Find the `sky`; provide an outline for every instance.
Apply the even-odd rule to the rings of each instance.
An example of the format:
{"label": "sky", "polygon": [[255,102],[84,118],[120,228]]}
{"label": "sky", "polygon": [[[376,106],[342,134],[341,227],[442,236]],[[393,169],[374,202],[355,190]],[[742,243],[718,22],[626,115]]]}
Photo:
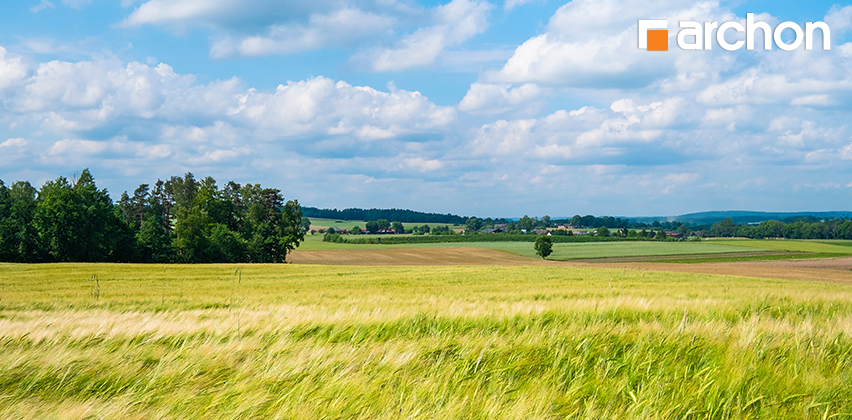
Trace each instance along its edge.
{"label": "sky", "polygon": [[[190,172],[197,176],[279,188],[286,198],[320,208],[396,208],[484,217],[601,215],[661,216],[713,210],[806,211],[852,210],[852,4],[831,2],[767,1],[477,0],[316,0],[308,2],[270,0],[24,0],[0,3],[0,177],[7,185],[23,179],[37,185],[60,176],[71,178],[87,167],[114,199],[142,184]],[[831,50],[822,50],[819,37],[813,50],[763,50],[760,35],[755,50],[726,51],[714,42],[710,50],[686,51],[676,47],[676,28],[681,20],[745,22],[747,12],[770,24],[825,21],[831,29]],[[639,19],[667,19],[671,50],[658,53],[637,48]]]}

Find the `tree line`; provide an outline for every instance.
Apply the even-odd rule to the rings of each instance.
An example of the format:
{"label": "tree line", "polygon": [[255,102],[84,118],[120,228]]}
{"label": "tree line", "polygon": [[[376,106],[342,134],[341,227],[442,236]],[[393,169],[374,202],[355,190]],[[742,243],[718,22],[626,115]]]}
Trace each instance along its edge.
{"label": "tree line", "polygon": [[112,201],[106,189],[98,189],[91,173],[86,168],[75,181],[62,177],[47,182],[38,190],[26,181],[19,181],[8,187],[0,179],[0,262],[119,262],[232,263],[237,262],[270,263],[286,262],[286,256],[304,240],[304,226],[298,200],[285,202],[279,189],[264,188],[257,184],[240,184],[230,181],[220,189],[212,177],[197,180],[191,172],[152,184],[142,184],[131,194],[124,192],[118,202]]}
{"label": "tree line", "polygon": [[774,220],[764,221],[756,225],[736,225],[730,217],[711,225],[709,230],[704,232],[705,236],[722,237],[772,238],[803,239],[852,239],[852,221],[846,219],[814,220],[803,219],[786,222]]}

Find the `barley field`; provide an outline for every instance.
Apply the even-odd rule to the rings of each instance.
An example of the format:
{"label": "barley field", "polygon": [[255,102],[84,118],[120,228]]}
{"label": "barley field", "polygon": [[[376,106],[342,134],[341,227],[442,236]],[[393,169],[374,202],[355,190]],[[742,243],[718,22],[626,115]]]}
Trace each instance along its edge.
{"label": "barley field", "polygon": [[416,266],[400,267],[265,265],[147,265],[73,264],[29,265],[0,264],[0,419],[732,419],[852,419],[852,285],[699,274],[557,266]]}

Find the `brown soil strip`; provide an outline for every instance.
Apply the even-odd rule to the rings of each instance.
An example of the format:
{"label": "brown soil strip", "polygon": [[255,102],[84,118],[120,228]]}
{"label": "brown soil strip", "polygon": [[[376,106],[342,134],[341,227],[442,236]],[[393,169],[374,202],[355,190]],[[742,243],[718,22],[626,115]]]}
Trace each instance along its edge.
{"label": "brown soil strip", "polygon": [[371,266],[396,265],[533,265],[552,264],[556,262],[533,259],[495,250],[480,248],[430,248],[396,249],[391,248],[374,250],[340,250],[304,251],[296,250],[288,257],[289,261],[298,264],[353,265]]}

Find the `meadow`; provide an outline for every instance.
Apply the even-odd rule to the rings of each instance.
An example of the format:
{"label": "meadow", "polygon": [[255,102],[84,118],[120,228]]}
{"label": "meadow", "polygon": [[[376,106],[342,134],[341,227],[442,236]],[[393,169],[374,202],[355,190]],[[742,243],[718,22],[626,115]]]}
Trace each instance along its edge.
{"label": "meadow", "polygon": [[[852,255],[852,241],[772,240],[711,240],[695,242],[691,241],[671,242],[644,241],[571,243],[553,243],[553,253],[548,259],[562,261],[584,259],[667,256],[674,258],[678,256],[703,256],[711,259],[724,253],[726,257],[736,258],[736,253],[743,253],[743,259],[760,259],[759,253],[782,258],[799,257],[832,257]],[[322,235],[306,235],[306,239],[298,249],[302,251],[353,250],[416,249],[421,248],[479,248],[492,249],[526,257],[536,258],[532,242],[466,242],[442,243],[392,244],[355,244],[322,242]],[[366,237],[374,237],[383,235],[362,235]]]}
{"label": "meadow", "polygon": [[227,265],[0,264],[0,418],[31,419],[321,419],[775,419],[852,419],[852,285],[710,275],[553,266],[365,267],[361,266]]}

